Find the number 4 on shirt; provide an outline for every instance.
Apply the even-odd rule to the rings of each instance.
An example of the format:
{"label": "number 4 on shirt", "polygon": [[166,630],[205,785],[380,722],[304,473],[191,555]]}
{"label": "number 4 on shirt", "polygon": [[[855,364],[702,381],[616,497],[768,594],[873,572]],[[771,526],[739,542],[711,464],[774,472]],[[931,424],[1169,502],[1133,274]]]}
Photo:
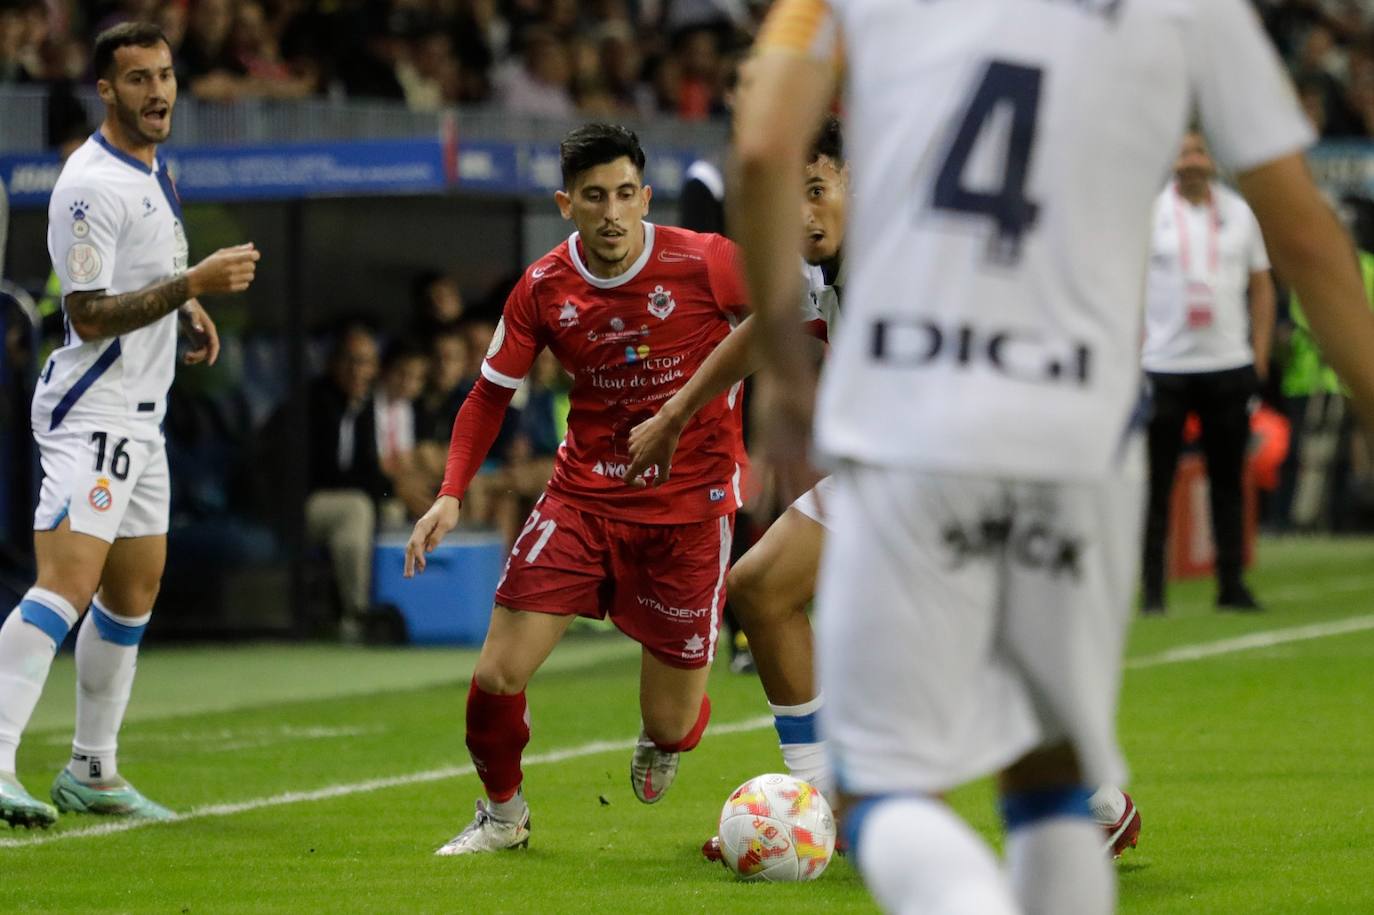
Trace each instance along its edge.
{"label": "number 4 on shirt", "polygon": [[[936,179],[931,204],[934,209],[990,219],[995,225],[996,233],[989,243],[989,260],[1002,265],[1014,265],[1019,258],[1023,236],[1035,226],[1040,206],[1026,197],[1026,181],[1035,138],[1043,73],[1042,69],[993,60],[988,65],[968,104]],[[1011,108],[1011,128],[1005,151],[1000,189],[971,189],[965,182],[965,170],[987,124],[1004,104]]]}

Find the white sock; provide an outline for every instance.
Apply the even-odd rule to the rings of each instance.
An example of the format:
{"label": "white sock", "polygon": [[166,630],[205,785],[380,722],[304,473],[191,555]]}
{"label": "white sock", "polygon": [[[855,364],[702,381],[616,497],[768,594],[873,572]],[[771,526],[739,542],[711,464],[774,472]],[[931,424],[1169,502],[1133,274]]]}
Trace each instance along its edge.
{"label": "white sock", "polygon": [[859,806],[848,814],[860,820],[845,823],[853,844],[851,848],[869,891],[885,912],[927,915],[1015,915],[1018,911],[1009,886],[990,847],[964,822],[943,804],[929,798],[903,797],[874,801],[872,807]]}
{"label": "white sock", "polygon": [[496,802],[488,799],[487,808],[494,818],[506,823],[519,823],[528,807],[523,795],[523,791],[518,789],[510,799],[502,802]]}
{"label": "white sock", "polygon": [[0,627],[0,771],[12,773],[16,772],[16,752],[23,732],[39,699],[57,649],[79,617],[74,608],[61,595],[36,587],[30,589]]}
{"label": "white sock", "polygon": [[1093,816],[1097,823],[1106,826],[1115,825],[1125,813],[1127,808],[1127,802],[1123,792],[1116,785],[1102,785],[1089,799],[1089,803]]}
{"label": "white sock", "polygon": [[98,601],[94,601],[78,633],[76,648],[77,682],[76,727],[71,760],[67,768],[74,777],[87,783],[113,780],[118,775],[116,755],[118,734],[131,693],[135,673],[139,642],[151,614],[135,618],[119,616],[103,608]]}
{"label": "white sock", "polygon": [[768,704],[775,718],[775,727],[779,736],[781,753],[789,774],[812,785],[828,798],[833,798],[834,782],[828,755],[819,733],[818,720],[824,697],[818,694],[814,699],[800,705],[788,706]]}
{"label": "white sock", "polygon": [[1061,816],[1037,820],[1012,830],[1007,839],[1007,858],[1012,883],[1025,915],[1109,915],[1115,911],[1116,897],[1115,871],[1105,851],[1101,827],[1090,818]]}

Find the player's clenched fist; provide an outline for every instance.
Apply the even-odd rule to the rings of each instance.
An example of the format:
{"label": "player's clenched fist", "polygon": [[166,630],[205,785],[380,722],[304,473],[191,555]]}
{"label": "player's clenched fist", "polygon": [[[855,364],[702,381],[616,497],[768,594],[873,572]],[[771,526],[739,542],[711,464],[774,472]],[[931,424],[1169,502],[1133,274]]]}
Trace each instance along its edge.
{"label": "player's clenched fist", "polygon": [[242,292],[247,289],[254,279],[257,262],[262,255],[251,242],[232,247],[219,249],[207,257],[188,272],[192,297],[209,294]]}
{"label": "player's clenched fist", "polygon": [[425,556],[436,548],[442,540],[458,523],[460,512],[460,502],[451,496],[440,496],[433,505],[416,523],[406,547],[404,567],[404,577],[411,578],[418,572],[423,572],[426,566]]}

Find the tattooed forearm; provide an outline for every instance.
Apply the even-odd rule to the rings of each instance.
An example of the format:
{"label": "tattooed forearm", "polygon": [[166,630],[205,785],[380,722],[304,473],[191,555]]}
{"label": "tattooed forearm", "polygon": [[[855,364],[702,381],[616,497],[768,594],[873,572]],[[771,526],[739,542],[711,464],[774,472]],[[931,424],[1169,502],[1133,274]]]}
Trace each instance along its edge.
{"label": "tattooed forearm", "polygon": [[74,293],[66,297],[65,306],[73,329],[85,340],[114,337],[149,325],[178,308],[191,298],[189,279],[186,273],[138,291],[108,296],[102,291]]}

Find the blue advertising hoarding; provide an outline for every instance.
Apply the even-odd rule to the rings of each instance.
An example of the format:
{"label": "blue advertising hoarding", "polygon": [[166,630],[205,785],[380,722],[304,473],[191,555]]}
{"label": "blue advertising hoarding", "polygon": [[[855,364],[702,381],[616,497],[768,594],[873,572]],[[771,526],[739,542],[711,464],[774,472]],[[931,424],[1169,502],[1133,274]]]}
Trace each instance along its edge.
{"label": "blue advertising hoarding", "polygon": [[[557,143],[474,140],[447,144],[437,138],[227,147],[164,148],[180,197],[187,203],[253,200],[281,200],[340,195],[393,195],[439,192],[450,188],[505,194],[546,193],[562,186]],[[14,207],[44,207],[62,167],[55,154],[0,155],[0,174]],[[676,149],[650,151],[646,180],[661,193],[676,196],[695,151]]]}

